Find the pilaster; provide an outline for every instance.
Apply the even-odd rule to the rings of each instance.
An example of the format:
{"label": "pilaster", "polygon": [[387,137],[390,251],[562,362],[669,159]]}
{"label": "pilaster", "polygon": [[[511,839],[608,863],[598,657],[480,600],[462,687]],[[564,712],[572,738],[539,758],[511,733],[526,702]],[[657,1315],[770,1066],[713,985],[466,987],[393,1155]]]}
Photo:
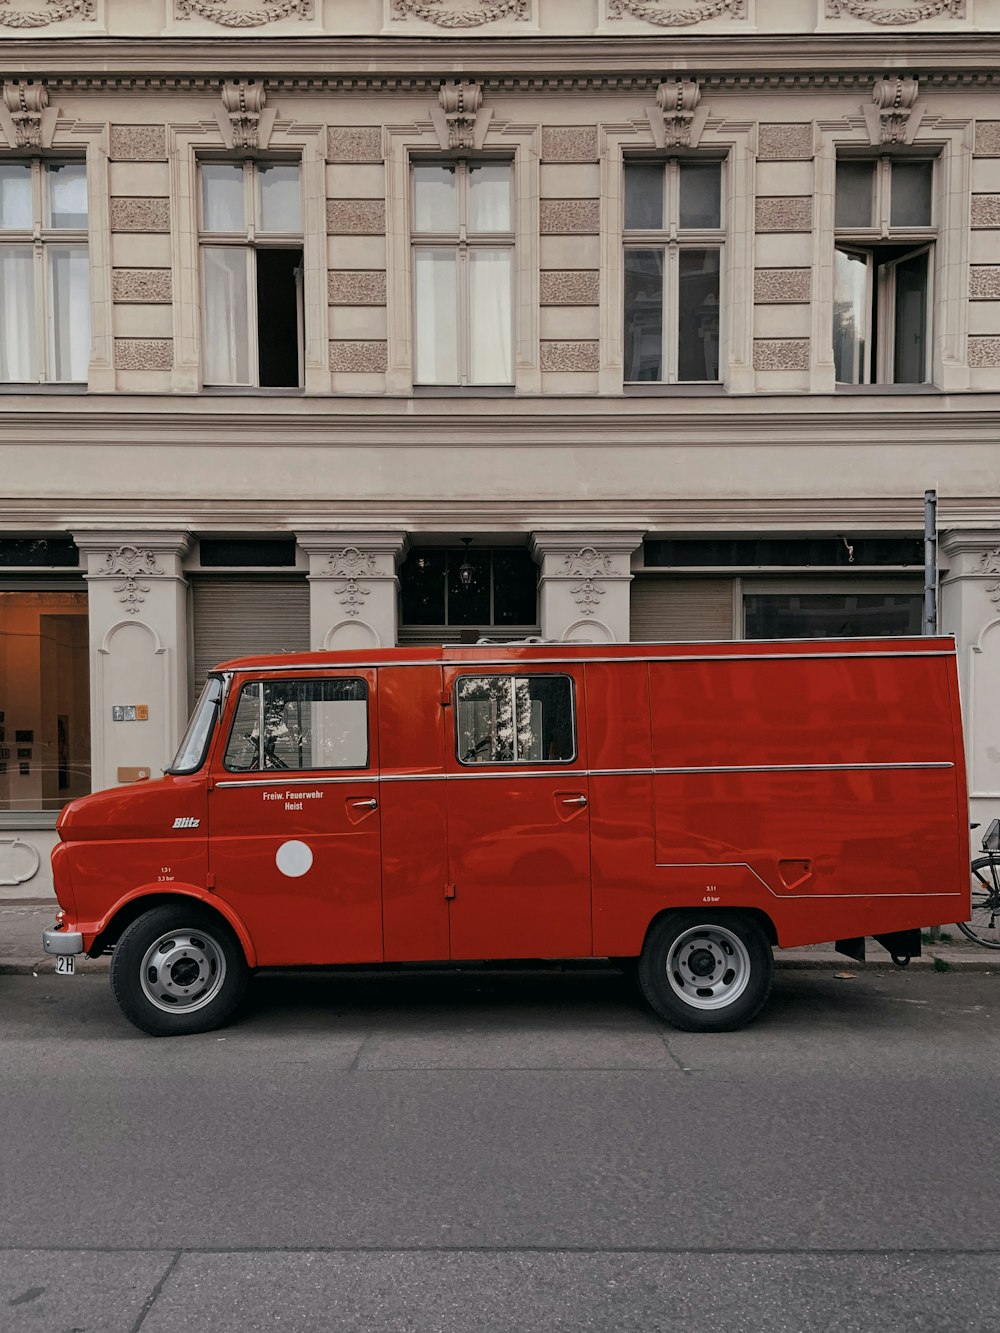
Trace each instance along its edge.
{"label": "pilaster", "polygon": [[398,624],[398,565],[407,548],[406,533],[398,531],[358,533],[359,532],[299,532],[298,543],[309,557],[310,605],[310,643],[313,650],[365,648],[396,645]]}
{"label": "pilaster", "polygon": [[539,604],[541,630],[543,638],[564,641],[624,642],[629,640],[630,562],[632,553],[642,541],[642,531],[578,531],[534,532],[531,538],[531,552],[541,566]]}
{"label": "pilaster", "polygon": [[91,691],[92,779],[94,791],[133,779],[126,770],[146,769],[155,778],[172,757],[188,714],[188,649],[186,583],[180,564],[191,539],[186,532],[119,531],[115,533],[76,531],[72,534],[86,561],[92,670]]}

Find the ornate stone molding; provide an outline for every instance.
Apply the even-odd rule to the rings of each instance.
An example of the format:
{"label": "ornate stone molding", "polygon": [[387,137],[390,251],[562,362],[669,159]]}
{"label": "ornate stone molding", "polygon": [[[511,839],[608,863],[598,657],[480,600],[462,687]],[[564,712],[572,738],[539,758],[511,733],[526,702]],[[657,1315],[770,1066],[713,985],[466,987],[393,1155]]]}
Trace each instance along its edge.
{"label": "ornate stone molding", "polygon": [[58,22],[75,19],[94,20],[96,13],[96,0],[40,0],[47,7],[43,10],[35,8],[23,9],[11,4],[11,0],[0,0],[0,26],[15,28],[34,28],[45,27]]}
{"label": "ornate stone molding", "polygon": [[994,603],[1000,605],[1000,547],[995,547],[982,553],[980,561],[982,572],[995,580],[994,582],[987,584],[986,591]]}
{"label": "ornate stone molding", "polygon": [[[3,85],[3,99],[13,122],[15,139],[11,147],[23,147],[36,148],[42,146],[42,116],[49,102],[47,89],[42,84],[23,81],[8,82]],[[0,10],[0,24],[4,21],[2,8]]]}
{"label": "ornate stone molding", "polygon": [[471,148],[475,146],[474,135],[477,114],[482,106],[483,92],[480,84],[469,82],[442,84],[438,98],[447,127],[447,148]]}
{"label": "ornate stone molding", "polygon": [[697,147],[696,136],[693,141],[692,132],[696,109],[702,95],[698,82],[692,79],[674,79],[660,84],[656,96],[656,103],[662,115],[664,147]]}
{"label": "ornate stone molding", "polygon": [[16,835],[0,839],[0,886],[16,886],[30,881],[37,873],[41,864],[41,859],[37,850],[32,844],[25,842]]}
{"label": "ornate stone molding", "polygon": [[608,577],[613,571],[613,561],[611,555],[599,551],[594,547],[582,547],[575,554],[564,557],[563,562],[567,577],[580,580],[570,591],[574,601],[589,613],[595,610],[600,604],[600,599],[605,596],[605,589],[597,584],[596,580]]}
{"label": "ornate stone molding", "polygon": [[257,27],[286,18],[311,18],[313,10],[313,0],[250,0],[244,5],[234,4],[229,0],[175,0],[174,12],[177,19],[188,19],[194,16],[205,18],[223,26],[237,28]]}
{"label": "ornate stone molding", "polygon": [[965,12],[965,0],[913,0],[906,6],[892,5],[885,6],[870,0],[826,0],[826,18],[837,18],[845,16],[863,19],[869,22],[885,25],[902,25],[931,20],[937,18],[962,18]]}
{"label": "ornate stone molding", "polygon": [[497,0],[477,5],[470,5],[457,0],[457,7],[451,5],[451,0],[393,0],[392,12],[394,17],[400,19],[417,18],[444,28],[467,28],[481,26],[507,19],[525,21],[530,19],[530,0]]}
{"label": "ornate stone molding", "polygon": [[675,0],[608,0],[607,14],[609,19],[619,19],[631,16],[662,26],[688,26],[718,18],[743,19],[746,15],[746,0],[698,0],[692,4],[677,4]]}
{"label": "ornate stone molding", "polygon": [[256,151],[261,147],[260,136],[260,121],[266,98],[266,90],[262,84],[240,80],[224,83],[221,94],[223,106],[231,127],[233,147],[238,150]]}
{"label": "ornate stone molding", "polygon": [[150,585],[141,581],[146,577],[161,576],[166,572],[157,565],[155,552],[141,549],[133,545],[122,545],[106,555],[101,574],[107,577],[117,577],[123,579],[114,588],[129,615],[138,614],[141,605],[150,589]]}
{"label": "ornate stone molding", "polygon": [[866,109],[872,145],[892,145],[910,141],[920,114],[910,124],[919,90],[918,82],[915,78],[894,76],[877,80],[872,90],[872,105]]}
{"label": "ornate stone molding", "polygon": [[370,588],[362,585],[358,580],[371,578],[377,574],[377,563],[374,555],[355,546],[348,546],[330,555],[319,577],[331,578],[339,581],[334,587],[334,592],[345,609],[345,615],[352,617],[358,616],[371,592]]}

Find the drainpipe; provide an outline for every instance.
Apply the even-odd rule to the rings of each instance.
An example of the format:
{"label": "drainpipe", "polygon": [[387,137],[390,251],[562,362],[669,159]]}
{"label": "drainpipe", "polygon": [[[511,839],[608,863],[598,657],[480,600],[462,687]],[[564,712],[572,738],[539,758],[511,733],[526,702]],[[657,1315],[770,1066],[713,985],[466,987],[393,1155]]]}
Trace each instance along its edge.
{"label": "drainpipe", "polygon": [[924,606],[922,631],[924,635],[935,635],[938,631],[937,582],[937,548],[936,523],[937,493],[932,489],[924,492]]}

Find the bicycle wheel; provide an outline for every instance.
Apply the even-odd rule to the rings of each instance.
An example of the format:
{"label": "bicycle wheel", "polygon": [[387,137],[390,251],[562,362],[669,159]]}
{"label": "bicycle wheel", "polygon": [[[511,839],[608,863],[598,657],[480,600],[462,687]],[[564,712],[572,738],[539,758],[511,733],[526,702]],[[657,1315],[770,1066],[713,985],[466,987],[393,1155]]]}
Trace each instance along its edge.
{"label": "bicycle wheel", "polygon": [[958,924],[961,931],[971,940],[984,947],[1000,950],[1000,858],[987,855],[973,860],[971,866],[971,915],[968,922]]}

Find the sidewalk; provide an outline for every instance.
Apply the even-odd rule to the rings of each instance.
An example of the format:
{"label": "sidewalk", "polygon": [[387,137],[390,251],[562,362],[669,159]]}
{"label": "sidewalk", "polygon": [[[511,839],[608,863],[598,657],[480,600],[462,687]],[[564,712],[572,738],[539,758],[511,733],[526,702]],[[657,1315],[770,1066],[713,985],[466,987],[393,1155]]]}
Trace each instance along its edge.
{"label": "sidewalk", "polygon": [[[34,974],[54,971],[54,958],[43,953],[40,933],[53,924],[56,905],[53,900],[45,904],[0,904],[0,974]],[[946,927],[941,940],[932,944],[924,943],[922,956],[912,960],[910,966],[919,969],[994,972],[1000,973],[1000,951],[988,950],[971,944],[953,927]],[[774,951],[777,968],[794,969],[816,968],[860,973],[893,967],[890,957],[881,946],[870,940],[867,945],[867,963],[859,964],[837,952],[829,945]],[[90,958],[77,958],[77,971],[87,973],[108,971],[110,957]]]}

